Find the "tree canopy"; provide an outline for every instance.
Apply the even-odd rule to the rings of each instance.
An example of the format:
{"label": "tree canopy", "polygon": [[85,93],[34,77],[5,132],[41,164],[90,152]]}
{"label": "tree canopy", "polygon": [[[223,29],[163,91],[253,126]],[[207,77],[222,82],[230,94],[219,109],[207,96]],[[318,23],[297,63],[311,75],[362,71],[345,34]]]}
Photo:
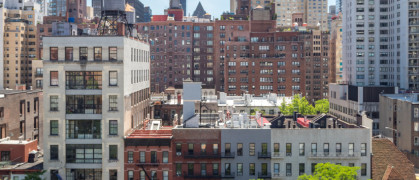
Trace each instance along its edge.
{"label": "tree canopy", "polygon": [[298,180],[355,180],[357,175],[357,170],[361,169],[358,167],[351,167],[339,165],[328,163],[320,163],[315,166],[315,172],[311,175],[304,174],[304,175],[299,176]]}
{"label": "tree canopy", "polygon": [[282,114],[287,115],[292,115],[294,111],[295,111],[303,115],[310,115],[322,113],[328,113],[329,111],[329,101],[326,99],[319,100],[315,102],[315,107],[312,106],[305,97],[301,97],[300,95],[294,95],[293,99],[291,103],[287,105],[284,98],[279,107],[279,108]]}

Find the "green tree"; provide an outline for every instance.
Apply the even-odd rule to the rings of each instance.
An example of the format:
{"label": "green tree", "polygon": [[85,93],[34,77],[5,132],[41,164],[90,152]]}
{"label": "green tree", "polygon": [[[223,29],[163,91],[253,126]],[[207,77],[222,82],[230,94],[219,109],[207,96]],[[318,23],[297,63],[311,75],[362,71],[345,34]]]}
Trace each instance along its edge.
{"label": "green tree", "polygon": [[285,115],[287,115],[292,114],[288,112],[288,107],[285,101],[285,98],[283,98],[283,99],[280,106],[279,107],[280,112]]}
{"label": "green tree", "polygon": [[43,171],[37,172],[33,172],[27,173],[24,179],[25,180],[43,180],[42,176],[44,176],[42,175],[46,172],[44,169]]}
{"label": "green tree", "polygon": [[303,115],[310,115],[315,113],[314,108],[308,101],[305,97],[300,97],[300,95],[294,95],[293,99],[290,104],[286,105],[284,99],[279,108],[282,114],[287,115],[292,115],[294,111],[295,111]]}
{"label": "green tree", "polygon": [[329,103],[328,99],[322,99],[315,102],[315,112],[320,113],[328,113],[329,111]]}
{"label": "green tree", "polygon": [[328,163],[320,163],[315,166],[315,172],[311,175],[304,174],[304,175],[299,176],[298,180],[355,180],[357,175],[357,170],[361,169],[358,167],[351,167],[339,165]]}

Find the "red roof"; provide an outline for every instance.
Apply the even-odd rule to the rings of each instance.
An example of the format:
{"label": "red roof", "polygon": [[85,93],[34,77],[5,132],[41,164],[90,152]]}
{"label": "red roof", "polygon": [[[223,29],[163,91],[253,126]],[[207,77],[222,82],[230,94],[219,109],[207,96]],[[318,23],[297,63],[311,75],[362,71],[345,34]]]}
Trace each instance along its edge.
{"label": "red roof", "polygon": [[172,130],[136,130],[127,137],[127,139],[171,139],[172,137]]}
{"label": "red roof", "polygon": [[[264,124],[269,123],[270,123],[266,118],[262,117],[258,119],[257,122],[259,126],[260,126],[264,126]],[[261,124],[261,120],[263,123],[262,125]]]}
{"label": "red roof", "polygon": [[183,19],[183,14],[184,14],[182,9],[169,9],[168,12],[169,15],[174,15],[175,22],[176,21],[182,21]]}
{"label": "red roof", "polygon": [[304,127],[308,128],[309,126],[309,124],[311,121],[307,119],[303,118],[297,118],[297,123]]}
{"label": "red roof", "polygon": [[152,18],[153,23],[155,21],[167,21],[167,19],[168,15],[153,15]]}

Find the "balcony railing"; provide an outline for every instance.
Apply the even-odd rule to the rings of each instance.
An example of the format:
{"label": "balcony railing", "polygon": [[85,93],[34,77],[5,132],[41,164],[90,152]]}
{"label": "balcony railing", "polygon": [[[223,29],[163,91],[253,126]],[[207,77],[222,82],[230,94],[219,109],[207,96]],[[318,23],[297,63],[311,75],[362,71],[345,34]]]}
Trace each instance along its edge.
{"label": "balcony railing", "polygon": [[137,165],[146,166],[158,166],[160,164],[159,160],[152,162],[142,162],[139,160],[138,159]]}
{"label": "balcony railing", "polygon": [[235,158],[235,152],[226,152],[228,153],[225,152],[223,153],[221,153],[221,157],[224,158]]}
{"label": "balcony railing", "polygon": [[66,113],[69,114],[102,114],[102,105],[97,105],[91,104],[93,105],[66,105]]}
{"label": "balcony railing", "polygon": [[221,177],[224,178],[235,178],[235,172],[232,172],[228,173],[222,173]]}
{"label": "balcony railing", "polygon": [[216,153],[218,154],[208,153],[195,153],[191,154],[187,153],[188,154],[184,155],[184,158],[220,158],[220,154]]}
{"label": "balcony railing", "polygon": [[266,151],[267,152],[258,152],[258,158],[271,158],[271,153]]}
{"label": "balcony railing", "polygon": [[211,174],[207,173],[203,174],[188,174],[187,172],[183,172],[185,180],[186,179],[219,179],[221,176],[217,174]]}
{"label": "balcony railing", "polygon": [[264,179],[265,178],[270,179],[272,177],[270,172],[266,172],[266,173],[259,172],[258,174],[258,178],[260,178]]}

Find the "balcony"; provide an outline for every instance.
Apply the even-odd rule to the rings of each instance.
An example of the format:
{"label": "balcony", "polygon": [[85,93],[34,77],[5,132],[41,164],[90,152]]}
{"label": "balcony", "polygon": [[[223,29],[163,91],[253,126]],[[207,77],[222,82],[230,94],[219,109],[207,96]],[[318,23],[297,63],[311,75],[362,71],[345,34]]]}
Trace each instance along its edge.
{"label": "balcony", "polygon": [[35,77],[43,77],[43,74],[39,74],[37,73],[36,72]]}
{"label": "balcony", "polygon": [[267,152],[258,152],[258,158],[271,158],[271,153],[266,151]]}
{"label": "balcony", "polygon": [[66,114],[102,114],[102,105],[96,105],[92,104],[90,105],[67,105],[66,108]]}
{"label": "balcony", "polygon": [[158,160],[153,162],[140,162],[140,160],[137,161],[139,162],[135,163],[139,166],[158,166],[160,163]]}
{"label": "balcony", "polygon": [[184,158],[200,158],[209,159],[216,158],[220,158],[220,154],[216,153],[218,154],[204,153],[186,153],[188,154],[184,155]]}
{"label": "balcony", "polygon": [[361,156],[360,152],[348,153],[349,152],[344,153],[340,153],[338,152],[334,153],[322,152],[318,152],[316,153],[310,153],[309,157],[307,158],[312,159],[359,159]]}
{"label": "balcony", "polygon": [[415,5],[411,5],[410,7],[409,5],[409,10],[419,10],[419,6]]}
{"label": "balcony", "polygon": [[270,175],[272,174],[268,172],[263,173],[259,172],[258,174],[258,178],[263,179],[269,179],[273,176]]}
{"label": "balcony", "polygon": [[228,153],[225,152],[221,154],[221,158],[235,158],[235,152],[226,152]]}
{"label": "balcony", "polygon": [[235,172],[231,172],[227,173],[222,173],[221,177],[224,178],[233,178],[234,180],[235,176]]}

